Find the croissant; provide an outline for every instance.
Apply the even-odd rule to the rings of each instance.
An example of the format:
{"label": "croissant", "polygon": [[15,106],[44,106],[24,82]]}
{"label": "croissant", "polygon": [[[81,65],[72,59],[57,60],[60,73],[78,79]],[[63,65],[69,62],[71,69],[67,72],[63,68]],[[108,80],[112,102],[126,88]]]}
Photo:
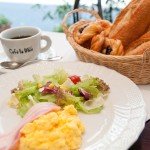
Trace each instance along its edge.
{"label": "croissant", "polygon": [[106,20],[97,19],[96,21],[100,24],[103,30],[104,30],[111,27],[112,25],[112,23],[110,21]]}
{"label": "croissant", "polygon": [[105,37],[104,35],[104,31],[100,32],[102,33],[96,35],[92,38],[91,45],[90,49],[98,52],[101,52],[101,48],[102,49]]}
{"label": "croissant", "polygon": [[112,23],[110,21],[106,20],[97,19],[99,20],[95,20],[101,25],[103,32],[104,30],[104,34],[106,38],[109,34],[110,30],[112,26]]}
{"label": "croissant", "polygon": [[105,37],[108,37],[111,29],[111,27],[109,27],[103,31],[105,32],[104,33]]}
{"label": "croissant", "polygon": [[106,37],[104,43],[102,53],[108,55],[124,55],[124,51],[123,46],[121,41],[117,39],[116,40],[107,38]]}
{"label": "croissant", "polygon": [[90,39],[94,36],[99,33],[101,33],[102,29],[101,25],[96,21],[88,23],[81,25],[77,26],[74,30],[73,35],[74,40],[79,44],[83,44],[84,42]]}

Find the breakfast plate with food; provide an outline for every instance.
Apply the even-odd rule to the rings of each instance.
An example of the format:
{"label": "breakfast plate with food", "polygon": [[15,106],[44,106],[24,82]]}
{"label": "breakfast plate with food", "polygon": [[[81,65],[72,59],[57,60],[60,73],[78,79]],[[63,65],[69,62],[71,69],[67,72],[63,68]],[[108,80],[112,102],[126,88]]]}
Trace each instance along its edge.
{"label": "breakfast plate with food", "polygon": [[145,104],[138,88],[131,80],[115,71],[102,66],[90,63],[78,62],[39,62],[0,76],[0,149],[23,150],[41,149],[48,150],[72,150],[92,150],[96,149],[107,150],[128,149],[136,140],[142,131],[144,127],[146,116]]}

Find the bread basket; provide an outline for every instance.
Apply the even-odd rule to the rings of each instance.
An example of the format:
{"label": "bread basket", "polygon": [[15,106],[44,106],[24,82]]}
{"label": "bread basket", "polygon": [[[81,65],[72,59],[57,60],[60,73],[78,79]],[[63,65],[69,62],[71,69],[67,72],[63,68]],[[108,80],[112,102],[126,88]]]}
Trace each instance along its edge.
{"label": "bread basket", "polygon": [[[72,34],[74,30],[74,29],[78,24],[78,22],[72,25],[68,28],[66,24],[67,18],[72,14],[79,12],[83,12],[92,14],[96,19],[100,19],[100,17],[97,12],[89,10],[83,9],[76,9],[67,13],[64,18],[62,24],[64,32],[68,41],[74,50],[77,56],[81,61],[86,62],[94,63],[100,65],[102,65],[115,70],[120,73],[126,76],[132,80],[135,84],[146,84],[150,83],[150,48],[145,51],[143,55],[139,55],[121,56],[117,56],[107,55],[97,52],[87,49],[81,46],[74,41]],[[90,22],[91,20],[89,21],[88,19],[87,21],[83,20],[83,22]]]}

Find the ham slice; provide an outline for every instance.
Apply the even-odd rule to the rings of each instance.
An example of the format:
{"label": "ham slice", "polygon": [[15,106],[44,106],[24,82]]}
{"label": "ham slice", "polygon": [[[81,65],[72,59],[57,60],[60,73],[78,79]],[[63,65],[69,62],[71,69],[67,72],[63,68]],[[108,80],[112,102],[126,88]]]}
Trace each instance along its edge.
{"label": "ham slice", "polygon": [[35,105],[28,111],[23,119],[13,131],[12,129],[12,132],[2,135],[0,135],[0,150],[9,150],[12,146],[16,144],[20,137],[20,131],[23,126],[28,123],[31,122],[37,118],[51,111],[60,110],[60,107],[54,104],[55,103],[47,102],[41,102],[43,103],[38,103]]}

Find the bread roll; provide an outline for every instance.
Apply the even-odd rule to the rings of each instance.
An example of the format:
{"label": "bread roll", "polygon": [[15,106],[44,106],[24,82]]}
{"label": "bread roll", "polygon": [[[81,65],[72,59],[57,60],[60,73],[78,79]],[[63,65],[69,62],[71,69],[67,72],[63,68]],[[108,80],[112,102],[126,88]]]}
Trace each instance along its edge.
{"label": "bread roll", "polygon": [[109,38],[117,39],[121,40],[124,47],[125,47],[135,40],[137,39],[147,31],[150,25],[150,0],[132,0],[121,12],[116,19],[111,29],[109,34]]}
{"label": "bread roll", "polygon": [[[145,43],[147,45],[146,43],[150,41],[150,31],[149,31],[143,35],[138,39],[134,41],[125,48],[126,51],[125,52],[126,55],[130,54],[135,53],[135,49],[138,48],[139,50],[140,51],[136,53],[141,54],[143,53],[146,48],[147,50],[147,46],[145,47],[144,48]],[[149,46],[150,48],[150,45]]]}
{"label": "bread roll", "polygon": [[150,31],[149,31],[143,35],[138,39],[134,41],[126,47],[125,55],[141,55],[146,51],[144,50],[150,49]]}
{"label": "bread roll", "polygon": [[150,49],[150,41],[149,41],[147,42],[146,42],[140,45],[136,48],[131,51],[128,52],[124,55],[142,55],[146,50]]}

